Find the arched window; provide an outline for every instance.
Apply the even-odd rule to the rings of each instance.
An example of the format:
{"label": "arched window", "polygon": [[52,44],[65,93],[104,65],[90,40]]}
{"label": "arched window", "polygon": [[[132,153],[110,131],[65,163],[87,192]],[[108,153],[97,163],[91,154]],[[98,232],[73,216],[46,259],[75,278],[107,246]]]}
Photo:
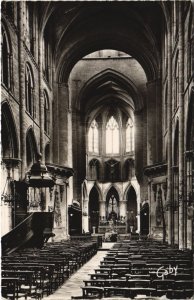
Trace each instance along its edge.
{"label": "arched window", "polygon": [[6,32],[3,26],[2,29],[2,41],[1,58],[1,67],[2,65],[1,72],[1,80],[4,85],[8,88],[11,88],[11,55],[10,46],[8,41],[8,37]]}
{"label": "arched window", "polygon": [[47,93],[44,90],[44,130],[48,135],[49,133],[49,119],[50,115],[49,102]]}
{"label": "arched window", "polygon": [[27,167],[29,168],[36,160],[38,151],[37,148],[37,144],[35,138],[34,133],[32,129],[29,129],[28,133],[27,131],[26,142],[26,157]]}
{"label": "arched window", "polygon": [[99,138],[98,125],[96,121],[94,119],[90,126],[88,134],[88,150],[91,152],[95,153],[99,153]]}
{"label": "arched window", "polygon": [[113,116],[112,115],[107,123],[106,128],[106,153],[109,154],[118,154],[119,152],[119,127],[117,122]]}
{"label": "arched window", "polygon": [[13,116],[12,115],[9,105],[7,103],[3,103],[1,110],[2,111],[1,122],[1,154],[3,158],[17,158],[18,156],[18,142],[17,133]]}
{"label": "arched window", "polygon": [[34,4],[32,2],[28,2],[30,3],[27,3],[27,12],[28,32],[29,48],[29,49],[33,56],[34,54],[34,44],[35,40],[34,33],[35,32],[34,28],[35,24],[34,11]]}
{"label": "arched window", "polygon": [[132,118],[129,118],[126,125],[126,152],[130,152],[134,151],[134,128],[133,123],[131,119]]}
{"label": "arched window", "polygon": [[35,112],[34,95],[34,82],[31,70],[28,64],[26,65],[25,82],[25,89],[26,105],[26,109],[30,114],[31,116],[35,117]]}
{"label": "arched window", "polygon": [[106,218],[107,220],[111,220],[115,223],[119,216],[119,195],[116,189],[112,186],[108,192],[106,198]]}

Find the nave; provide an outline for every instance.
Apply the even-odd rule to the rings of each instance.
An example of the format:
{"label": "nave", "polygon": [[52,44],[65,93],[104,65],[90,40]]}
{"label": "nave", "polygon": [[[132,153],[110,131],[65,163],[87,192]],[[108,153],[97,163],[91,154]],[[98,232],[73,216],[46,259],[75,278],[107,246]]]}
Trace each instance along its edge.
{"label": "nave", "polygon": [[64,241],[60,243],[49,243],[41,249],[24,249],[2,257],[2,295],[7,299],[23,299],[27,300],[34,299],[56,300],[87,299],[116,299],[120,298],[137,299],[193,299],[194,292],[192,251],[188,250],[179,250],[163,244],[157,241],[149,240],[125,240],[114,243],[103,243],[101,248],[95,241],[89,240],[82,241]]}

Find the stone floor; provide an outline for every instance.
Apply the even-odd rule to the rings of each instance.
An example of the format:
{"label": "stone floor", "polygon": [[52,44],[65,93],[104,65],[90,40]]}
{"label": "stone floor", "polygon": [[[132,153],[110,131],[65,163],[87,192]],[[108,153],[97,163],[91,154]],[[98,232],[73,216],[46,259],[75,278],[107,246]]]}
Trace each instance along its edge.
{"label": "stone floor", "polygon": [[93,273],[93,270],[97,268],[100,264],[100,262],[106,255],[108,250],[111,249],[114,244],[115,243],[103,243],[102,246],[102,250],[104,251],[100,251],[83,266],[74,274],[53,294],[43,298],[43,299],[48,300],[71,300],[71,296],[81,296],[82,294],[82,289],[79,287],[83,286],[83,280],[91,279],[90,278],[89,274]]}

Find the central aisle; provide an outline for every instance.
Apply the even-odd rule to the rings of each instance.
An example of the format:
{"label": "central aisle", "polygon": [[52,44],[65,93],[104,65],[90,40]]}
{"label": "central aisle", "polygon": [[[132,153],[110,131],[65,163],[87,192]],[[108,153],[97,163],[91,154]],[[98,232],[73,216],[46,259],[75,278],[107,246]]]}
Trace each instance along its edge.
{"label": "central aisle", "polygon": [[96,255],[92,258],[75,273],[55,292],[47,297],[43,297],[43,299],[50,300],[71,300],[71,296],[81,296],[82,294],[82,290],[80,287],[84,285],[82,280],[89,280],[90,278],[89,274],[93,273],[93,270],[99,266],[100,262],[106,255],[108,251],[108,248],[110,249],[114,243],[104,243],[103,247],[101,248],[107,249],[107,251],[98,251]]}

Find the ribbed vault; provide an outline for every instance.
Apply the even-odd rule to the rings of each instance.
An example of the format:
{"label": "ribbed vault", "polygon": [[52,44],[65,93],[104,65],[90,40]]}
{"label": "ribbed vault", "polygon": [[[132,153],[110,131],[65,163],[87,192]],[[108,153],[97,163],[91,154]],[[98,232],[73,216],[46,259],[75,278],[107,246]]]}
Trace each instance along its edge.
{"label": "ribbed vault", "polygon": [[120,73],[114,70],[110,69],[106,69],[93,77],[87,82],[82,89],[77,101],[77,107],[80,107],[83,112],[88,113],[97,108],[100,109],[100,107],[106,104],[114,105],[118,104],[126,110],[130,109],[138,111],[142,109],[144,104],[141,93],[138,90],[136,86],[133,81],[128,78]]}
{"label": "ribbed vault", "polygon": [[[45,32],[52,31],[53,49],[54,58],[56,63],[56,80],[60,82],[67,82],[70,73],[74,65],[84,56],[95,51],[103,49],[113,49],[124,52],[134,57],[142,66],[145,71],[148,80],[152,80],[160,76],[160,40],[161,42],[160,30],[165,21],[162,6],[157,3],[150,3],[148,1],[143,3],[133,2],[111,3],[111,7],[108,2],[76,3],[70,3],[58,2],[50,5],[49,9],[45,7],[45,15],[43,14],[42,22]],[[47,13],[49,10],[49,16]]]}

